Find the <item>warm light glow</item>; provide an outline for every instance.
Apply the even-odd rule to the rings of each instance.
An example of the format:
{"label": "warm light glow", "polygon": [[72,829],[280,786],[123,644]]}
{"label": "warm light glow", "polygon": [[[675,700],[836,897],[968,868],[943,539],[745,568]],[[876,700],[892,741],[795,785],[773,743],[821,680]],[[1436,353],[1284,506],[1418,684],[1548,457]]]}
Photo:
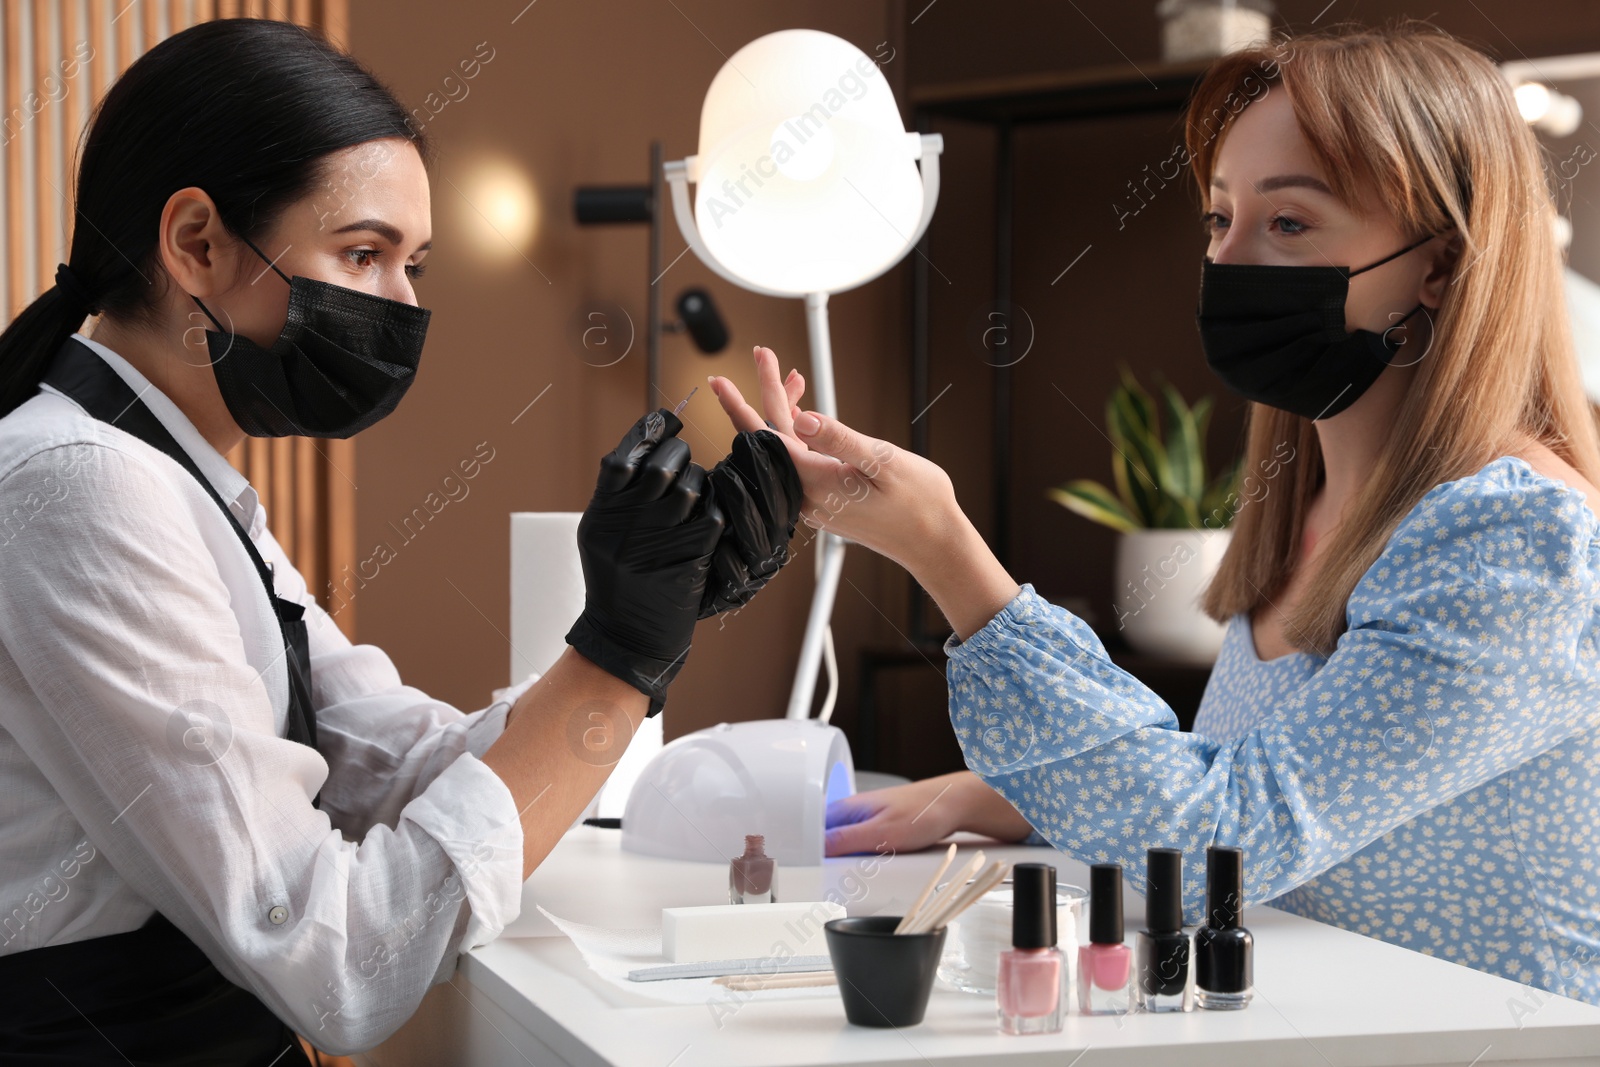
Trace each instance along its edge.
{"label": "warm light glow", "polygon": [[1576,98],[1551,89],[1546,85],[1536,82],[1526,82],[1514,88],[1514,96],[1520,113],[1524,119],[1538,131],[1556,137],[1566,137],[1572,135],[1582,123],[1582,106]]}
{"label": "warm light glow", "polygon": [[[464,177],[453,182],[459,190],[455,197],[463,231],[477,253],[493,258],[520,258],[528,255],[535,240],[539,218],[537,194],[526,172],[517,165],[504,160],[487,159],[469,165]],[[456,192],[447,184],[440,190],[448,196]]]}
{"label": "warm light glow", "polygon": [[1542,84],[1535,82],[1528,82],[1517,86],[1513,92],[1520,113],[1526,122],[1535,123],[1545,116],[1550,109],[1551,99],[1550,90]]}

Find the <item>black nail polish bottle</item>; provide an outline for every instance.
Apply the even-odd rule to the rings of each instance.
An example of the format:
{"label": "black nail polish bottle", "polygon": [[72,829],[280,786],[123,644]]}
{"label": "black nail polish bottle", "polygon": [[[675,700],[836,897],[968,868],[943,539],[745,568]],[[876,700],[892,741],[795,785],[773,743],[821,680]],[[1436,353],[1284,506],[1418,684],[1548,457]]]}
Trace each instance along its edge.
{"label": "black nail polish bottle", "polygon": [[1207,915],[1195,938],[1195,965],[1198,1008],[1210,1010],[1237,1010],[1245,1007],[1251,998],[1253,937],[1242,925],[1243,901],[1242,849],[1212,846],[1207,848]]}
{"label": "black nail polish bottle", "polygon": [[1182,852],[1176,849],[1151,847],[1147,852],[1146,925],[1136,936],[1134,994],[1135,1010],[1150,1012],[1185,1012],[1194,1010],[1191,939],[1182,922]]}

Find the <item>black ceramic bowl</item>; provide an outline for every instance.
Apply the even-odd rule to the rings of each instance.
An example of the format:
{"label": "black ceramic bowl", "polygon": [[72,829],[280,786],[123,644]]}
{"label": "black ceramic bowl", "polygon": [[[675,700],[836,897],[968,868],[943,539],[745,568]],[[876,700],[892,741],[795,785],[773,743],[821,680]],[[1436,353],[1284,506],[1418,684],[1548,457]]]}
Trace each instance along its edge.
{"label": "black ceramic bowl", "polygon": [[856,1025],[879,1027],[915,1026],[923,1020],[945,939],[946,927],[918,934],[894,934],[902,916],[867,916],[835,919],[824,924],[825,936],[848,1022]]}

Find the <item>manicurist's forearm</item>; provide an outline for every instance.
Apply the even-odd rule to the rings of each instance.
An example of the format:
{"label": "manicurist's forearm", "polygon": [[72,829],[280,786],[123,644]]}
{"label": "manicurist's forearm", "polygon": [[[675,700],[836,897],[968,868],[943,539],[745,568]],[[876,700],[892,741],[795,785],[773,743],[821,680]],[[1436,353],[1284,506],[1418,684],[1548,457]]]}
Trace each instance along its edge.
{"label": "manicurist's forearm", "polygon": [[643,693],[609,674],[570,648],[517,701],[503,735],[484,755],[483,762],[507,784],[522,816],[525,879],[541,863],[604,783],[647,714],[649,700]]}

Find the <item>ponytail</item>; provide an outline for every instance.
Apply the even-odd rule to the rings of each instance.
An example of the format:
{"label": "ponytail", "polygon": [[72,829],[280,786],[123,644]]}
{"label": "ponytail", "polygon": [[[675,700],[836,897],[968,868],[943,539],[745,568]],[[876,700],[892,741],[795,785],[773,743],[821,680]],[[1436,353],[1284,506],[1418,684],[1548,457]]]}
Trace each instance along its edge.
{"label": "ponytail", "polygon": [[63,343],[79,328],[90,311],[80,292],[71,292],[58,282],[17,315],[0,334],[0,416],[9,413],[36,393],[40,382],[50,362]]}

